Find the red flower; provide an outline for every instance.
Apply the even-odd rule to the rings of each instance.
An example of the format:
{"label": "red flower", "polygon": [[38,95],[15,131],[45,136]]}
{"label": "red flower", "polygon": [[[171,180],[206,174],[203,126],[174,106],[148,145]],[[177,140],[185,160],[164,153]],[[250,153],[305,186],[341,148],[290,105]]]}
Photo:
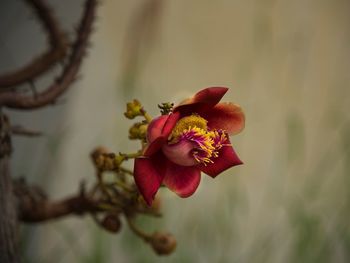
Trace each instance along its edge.
{"label": "red flower", "polygon": [[220,173],[233,166],[242,164],[231,145],[228,135],[238,133],[244,128],[245,118],[240,106],[230,103],[218,103],[229,88],[213,87],[201,90],[193,97],[175,107],[172,113],[155,118],[149,125],[147,133],[148,144],[142,157],[136,159],[134,166],[134,176],[136,185],[149,206],[162,183],[181,197],[187,197],[193,194],[199,185],[201,171],[214,178]]}

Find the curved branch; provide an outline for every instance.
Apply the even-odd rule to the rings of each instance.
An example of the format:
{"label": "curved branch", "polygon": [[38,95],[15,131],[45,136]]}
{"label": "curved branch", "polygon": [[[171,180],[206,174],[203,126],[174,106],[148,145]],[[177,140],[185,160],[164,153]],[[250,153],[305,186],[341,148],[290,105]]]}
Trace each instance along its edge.
{"label": "curved branch", "polygon": [[8,88],[30,81],[47,71],[57,62],[64,58],[67,53],[68,46],[66,37],[61,29],[60,30],[59,24],[55,18],[51,9],[47,5],[44,0],[26,0],[33,8],[37,14],[40,20],[48,34],[48,38],[50,45],[50,49],[43,54],[38,57],[34,59],[28,64],[19,69],[14,72],[10,72],[0,76],[0,88]]}
{"label": "curved branch", "polygon": [[69,215],[83,215],[87,213],[94,213],[102,211],[98,204],[98,202],[85,194],[85,188],[83,183],[81,184],[79,193],[70,197],[68,197],[59,201],[55,201],[49,200],[44,190],[36,185],[28,185],[23,178],[13,180],[13,190],[17,205],[17,213],[19,221],[30,223],[41,222],[63,217]]}
{"label": "curved branch", "polygon": [[19,214],[18,216],[20,221],[28,223],[36,223],[60,218],[69,215],[83,215],[87,213],[94,213],[102,211],[93,200],[88,199],[87,197],[78,195],[59,201],[55,201],[43,200],[39,202],[30,202],[22,201],[18,210]]}
{"label": "curved branch", "polygon": [[80,67],[83,58],[86,52],[86,49],[88,45],[88,39],[92,30],[92,26],[95,16],[95,11],[97,4],[97,0],[87,0],[85,4],[85,10],[77,32],[77,38],[73,46],[71,55],[67,64],[64,68],[62,74],[57,78],[53,84],[43,91],[39,93],[34,97],[8,91],[6,92],[0,93],[0,107],[5,106],[9,108],[20,109],[24,110],[27,109],[34,109],[42,107],[55,102],[58,97],[67,90],[70,84],[76,80],[78,71]]}

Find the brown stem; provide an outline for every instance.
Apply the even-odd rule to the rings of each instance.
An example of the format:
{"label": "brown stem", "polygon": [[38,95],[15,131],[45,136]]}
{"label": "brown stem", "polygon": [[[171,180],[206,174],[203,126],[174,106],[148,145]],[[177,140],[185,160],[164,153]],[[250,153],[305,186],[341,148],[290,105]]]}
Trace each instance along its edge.
{"label": "brown stem", "polygon": [[62,199],[63,200],[53,201],[48,199],[46,194],[43,189],[35,185],[27,185],[24,179],[20,178],[13,181],[14,189],[14,193],[17,205],[17,213],[19,221],[30,223],[41,222],[59,218],[70,215],[83,215],[87,213],[95,213],[105,211],[100,207],[101,200],[97,199],[93,199],[90,195],[86,195],[85,190],[85,183],[81,184],[79,193],[73,196]]}
{"label": "brown stem", "polygon": [[121,171],[123,173],[133,176],[133,171],[132,171],[121,166],[119,167],[119,171]]}
{"label": "brown stem", "polygon": [[73,46],[71,55],[67,64],[64,68],[62,74],[57,78],[53,84],[43,91],[38,93],[37,96],[28,96],[18,93],[7,91],[0,94],[0,106],[5,106],[10,108],[26,110],[27,109],[34,109],[42,107],[55,102],[56,99],[67,90],[70,85],[77,78],[77,74],[88,45],[88,39],[92,30],[92,26],[95,16],[95,11],[97,4],[97,0],[86,0],[84,14],[81,20],[80,25],[77,31],[77,39]]}
{"label": "brown stem", "polygon": [[87,213],[94,213],[102,210],[98,207],[96,202],[83,196],[79,195],[64,199],[60,201],[55,201],[43,200],[38,202],[20,199],[19,210],[18,216],[20,221],[28,223],[33,223],[46,221],[63,217],[69,215],[83,215]]}
{"label": "brown stem", "polygon": [[130,228],[136,235],[140,237],[146,241],[149,241],[151,238],[153,236],[144,232],[135,225],[135,223],[131,217],[127,216],[126,215],[126,219],[128,224]]}
{"label": "brown stem", "polygon": [[38,57],[34,59],[28,64],[17,70],[13,72],[10,72],[0,76],[0,88],[7,88],[15,86],[32,80],[47,71],[56,63],[64,58],[67,52],[68,47],[67,40],[56,19],[53,14],[52,10],[48,6],[45,0],[26,0],[32,7],[35,11],[40,21],[44,27],[48,34],[48,38],[50,45],[50,49]]}
{"label": "brown stem", "polygon": [[17,222],[13,196],[12,189],[12,185],[9,172],[9,157],[0,157],[0,206],[1,210],[0,223],[0,262],[7,263],[19,262],[18,247]]}
{"label": "brown stem", "polygon": [[43,135],[42,132],[28,129],[21,126],[16,126],[18,125],[11,127],[11,131],[12,135],[24,136],[31,137],[37,137]]}
{"label": "brown stem", "polygon": [[14,193],[17,203],[17,212],[19,220],[29,223],[40,222],[63,217],[69,215],[82,215],[86,213],[93,213],[102,211],[97,200],[85,194],[85,185],[83,182],[80,187],[80,192],[76,195],[57,201],[48,200],[46,193],[40,187],[33,185],[27,185],[24,179],[20,178],[13,181],[14,189]]}
{"label": "brown stem", "polygon": [[11,148],[10,125],[7,117],[0,112],[0,208],[1,212],[0,219],[0,262],[5,263],[14,263],[19,262],[17,232],[17,223],[12,186],[12,181],[10,175],[10,158]]}

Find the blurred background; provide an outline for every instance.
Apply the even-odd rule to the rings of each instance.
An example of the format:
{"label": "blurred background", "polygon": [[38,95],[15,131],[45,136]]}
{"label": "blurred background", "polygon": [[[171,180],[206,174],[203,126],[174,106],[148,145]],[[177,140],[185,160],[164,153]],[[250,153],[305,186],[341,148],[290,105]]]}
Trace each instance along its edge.
{"label": "blurred background", "polygon": [[[93,183],[94,170],[88,155],[95,146],[103,145],[116,152],[136,150],[139,144],[127,140],[128,127],[133,123],[123,117],[125,103],[134,98],[139,99],[152,116],[158,115],[157,103],[170,101],[177,102],[208,86],[226,86],[231,88],[223,100],[241,104],[246,114],[246,128],[242,133],[230,139],[245,165],[229,169],[214,180],[204,175],[199,190],[190,198],[182,200],[169,191],[161,190],[164,215],[161,219],[140,218],[139,223],[147,230],[168,230],[176,236],[178,243],[177,251],[169,257],[159,257],[126,227],[117,235],[108,234],[96,226],[91,218],[70,218],[44,224],[21,227],[21,247],[25,262],[269,262],[350,262],[350,118],[349,114],[350,96],[350,2],[346,0],[247,0],[127,0],[102,0],[89,53],[81,70],[81,79],[52,107],[30,112],[9,111],[12,123],[43,131],[45,136],[33,139],[15,137],[11,172],[14,177],[24,176],[28,182],[43,185],[52,198],[60,198],[76,192],[81,179]],[[15,69],[46,49],[46,37],[31,10],[23,0],[0,0],[0,72]],[[83,1],[49,0],[66,31],[74,37],[73,30],[81,15]],[[58,68],[35,83],[43,88],[59,72]]]}

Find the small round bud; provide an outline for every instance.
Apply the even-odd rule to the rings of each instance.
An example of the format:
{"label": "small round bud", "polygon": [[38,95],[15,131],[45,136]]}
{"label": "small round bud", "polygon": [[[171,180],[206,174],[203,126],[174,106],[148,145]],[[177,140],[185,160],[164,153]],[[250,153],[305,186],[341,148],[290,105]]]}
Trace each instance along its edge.
{"label": "small round bud", "polygon": [[148,126],[147,124],[140,122],[142,123],[135,123],[129,130],[129,139],[133,139],[131,140],[138,139],[142,140],[146,139],[147,128]]}
{"label": "small round bud", "polygon": [[93,161],[95,162],[100,158],[98,157],[102,157],[100,156],[109,152],[105,147],[98,147],[96,148],[92,151],[90,155]]}
{"label": "small round bud", "polygon": [[143,115],[142,110],[142,106],[140,102],[137,100],[135,99],[131,102],[127,103],[127,109],[125,113],[124,112],[125,117],[129,119],[133,119],[138,116],[142,116]]}
{"label": "small round bud", "polygon": [[150,240],[150,243],[155,252],[160,255],[167,255],[172,253],[175,249],[177,244],[176,240],[171,234],[167,233],[163,233],[155,232],[152,236]]}
{"label": "small round bud", "polygon": [[106,149],[102,147],[99,147],[92,151],[90,155],[92,160],[96,167],[100,169],[102,166],[103,168],[104,160],[103,154],[107,151]]}
{"label": "small round bud", "polygon": [[121,222],[118,216],[114,214],[107,214],[103,219],[101,223],[101,226],[106,230],[113,233],[117,233],[120,230],[121,226]]}

